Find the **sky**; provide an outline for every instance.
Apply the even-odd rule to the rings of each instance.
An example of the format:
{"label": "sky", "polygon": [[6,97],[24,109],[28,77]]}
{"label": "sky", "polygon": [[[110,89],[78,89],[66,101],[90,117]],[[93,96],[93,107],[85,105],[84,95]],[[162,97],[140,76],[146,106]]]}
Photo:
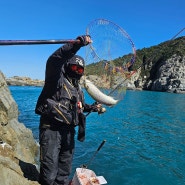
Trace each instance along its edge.
{"label": "sky", "polygon": [[[147,48],[161,43],[170,39],[185,27],[185,13],[184,9],[185,5],[185,0],[155,0],[151,1],[145,0],[67,0],[31,0],[27,1],[23,0],[0,0],[0,40],[36,40],[59,39],[74,39],[80,35],[84,35],[86,32],[87,25],[94,20],[101,18],[109,20],[115,23],[124,29],[131,37],[137,49]],[[52,45],[46,44],[48,45],[32,45],[10,46],[0,46],[0,71],[3,72],[6,77],[21,76],[36,79],[44,80],[45,76],[45,65],[48,58],[55,50],[61,46],[60,44]],[[82,57],[84,57],[83,47],[81,53]],[[185,36],[184,30],[181,34]]]}

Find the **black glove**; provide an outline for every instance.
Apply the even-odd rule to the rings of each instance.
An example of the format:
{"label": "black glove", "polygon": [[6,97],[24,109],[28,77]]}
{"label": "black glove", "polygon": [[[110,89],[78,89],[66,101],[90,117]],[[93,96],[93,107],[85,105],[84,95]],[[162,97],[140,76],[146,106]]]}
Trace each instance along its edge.
{"label": "black glove", "polygon": [[91,112],[98,112],[97,104],[99,103],[95,102],[91,105]]}
{"label": "black glove", "polygon": [[90,35],[81,35],[83,36],[79,36],[78,35],[77,40],[80,40],[80,44],[78,45],[82,46],[85,46],[89,44],[89,43],[86,39],[87,36],[90,37]]}
{"label": "black glove", "polygon": [[98,114],[102,114],[102,113],[106,112],[106,110],[103,106],[102,108],[102,105],[98,107],[96,106],[100,103],[96,102],[92,104],[91,107],[91,112],[98,112]]}

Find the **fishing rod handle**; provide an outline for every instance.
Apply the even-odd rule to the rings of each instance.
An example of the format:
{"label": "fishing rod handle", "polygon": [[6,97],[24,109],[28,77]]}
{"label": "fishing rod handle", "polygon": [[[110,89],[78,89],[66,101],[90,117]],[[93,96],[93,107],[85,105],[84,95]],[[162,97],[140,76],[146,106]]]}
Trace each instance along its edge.
{"label": "fishing rod handle", "polygon": [[106,141],[107,140],[103,140],[99,147],[98,147],[97,151],[98,151],[102,148]]}

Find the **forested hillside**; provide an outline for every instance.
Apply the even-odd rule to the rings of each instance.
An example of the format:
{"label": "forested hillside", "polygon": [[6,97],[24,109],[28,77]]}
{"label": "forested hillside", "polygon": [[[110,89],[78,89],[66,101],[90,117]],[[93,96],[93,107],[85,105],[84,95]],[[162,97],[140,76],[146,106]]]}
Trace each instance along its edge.
{"label": "forested hillside", "polygon": [[[158,45],[147,48],[139,49],[136,52],[136,61],[132,67],[132,70],[136,69],[140,66],[142,66],[141,75],[142,78],[144,75],[148,77],[151,69],[151,66],[155,63],[159,63],[168,59],[175,54],[176,54],[179,56],[185,56],[185,36],[184,36],[176,39],[167,41],[159,44]],[[96,69],[101,69],[101,62],[99,63],[88,65],[86,70],[87,74],[97,74],[100,72]],[[117,66],[121,66],[126,59],[131,57],[129,56],[131,55],[127,55],[118,58],[113,61],[116,67]]]}

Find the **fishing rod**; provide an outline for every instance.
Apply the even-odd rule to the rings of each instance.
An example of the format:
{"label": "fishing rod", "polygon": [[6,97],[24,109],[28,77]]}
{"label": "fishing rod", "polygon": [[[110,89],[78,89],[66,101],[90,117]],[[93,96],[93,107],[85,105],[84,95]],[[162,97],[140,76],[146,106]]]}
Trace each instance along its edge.
{"label": "fishing rod", "polygon": [[175,35],[169,40],[171,40],[175,39],[177,36],[185,30],[185,28],[182,29]]}
{"label": "fishing rod", "polygon": [[91,158],[87,164],[88,165],[84,165],[83,163],[82,168],[87,168],[92,162],[94,158],[98,152],[103,146],[105,144],[106,140],[103,140],[101,144],[100,144],[98,148]]}
{"label": "fishing rod", "polygon": [[[146,64],[150,62],[148,61],[150,61],[155,58],[155,56],[158,52],[158,48],[148,59],[148,60],[142,63],[140,67],[141,67]],[[169,41],[170,41],[174,40],[177,36],[185,30],[185,28],[182,29],[172,37]],[[169,43],[169,45],[170,45],[170,44]],[[138,70],[138,69],[137,68],[137,70]]]}
{"label": "fishing rod", "polygon": [[65,39],[60,39],[56,40],[0,40],[0,46],[16,45],[31,45],[46,44],[61,44],[70,43],[74,44],[75,43],[79,43],[80,41],[81,40]]}

